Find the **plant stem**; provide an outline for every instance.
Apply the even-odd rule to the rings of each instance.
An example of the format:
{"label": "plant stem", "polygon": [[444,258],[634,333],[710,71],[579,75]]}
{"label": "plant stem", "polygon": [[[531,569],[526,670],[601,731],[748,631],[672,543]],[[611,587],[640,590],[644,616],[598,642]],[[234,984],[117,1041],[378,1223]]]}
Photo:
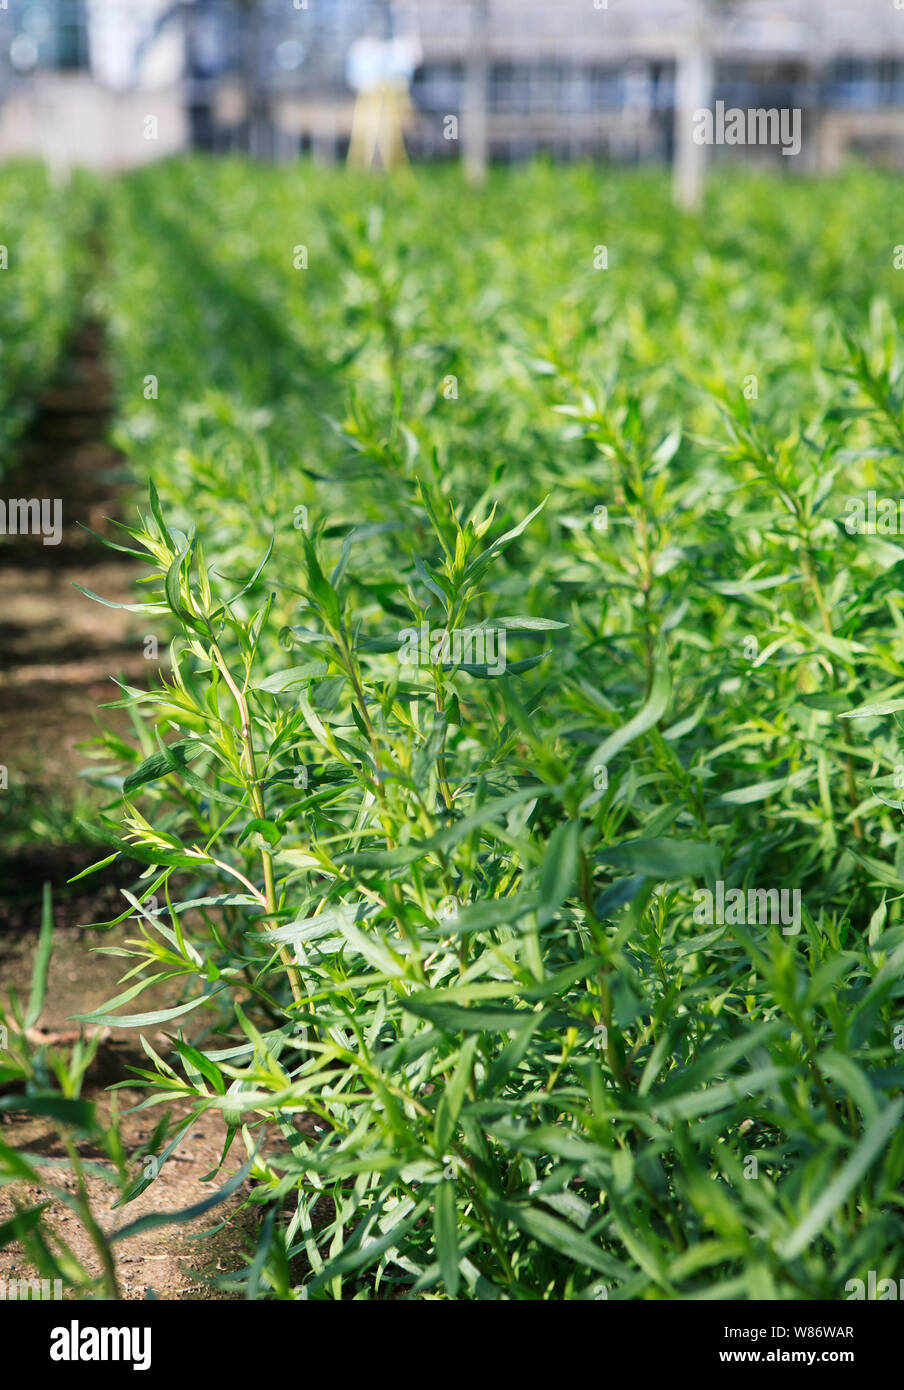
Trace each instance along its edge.
{"label": "plant stem", "polygon": [[76,1204],[80,1218],[101,1263],[103,1274],[103,1283],[107,1298],[111,1300],[120,1301],[122,1297],[118,1282],[115,1261],[108,1240],[99,1226],[92,1211],[85,1181],[84,1172],[77,1149],[69,1135],[63,1134],[63,1141],[67,1150],[76,1180]]}
{"label": "plant stem", "polygon": [[[258,776],[248,707],[245,692],[239,689],[229,671],[219,647],[214,645],[213,649],[218,667],[236,703],[240,718],[240,731],[248,779],[247,786],[256,818],[263,821],[267,819],[265,806]],[[268,914],[264,921],[265,930],[274,927],[279,908],[276,892],[272,855],[268,846],[262,845],[260,850],[264,880],[264,897]],[[300,1004],[304,996],[299,970],[293,961],[288,946],[280,946],[279,955],[286,970],[294,1002]]]}

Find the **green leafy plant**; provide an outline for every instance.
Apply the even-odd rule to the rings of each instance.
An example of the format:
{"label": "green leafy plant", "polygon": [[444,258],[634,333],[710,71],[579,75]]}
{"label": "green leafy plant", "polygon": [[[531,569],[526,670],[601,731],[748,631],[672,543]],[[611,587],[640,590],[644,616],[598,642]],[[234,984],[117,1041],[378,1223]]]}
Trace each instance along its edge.
{"label": "green leafy plant", "polygon": [[[494,171],[477,222],[450,169],[432,170],[403,193],[344,172],[187,160],[141,170],[107,189],[109,270],[95,298],[108,317],[118,404],[115,438],[150,487],[147,514],[122,532],[122,549],[147,567],[134,611],[172,649],[149,688],[120,686],[135,737],[107,734],[93,748],[108,851],[140,866],[122,915],[136,931],[123,991],[88,1018],[141,1031],[150,1106],[178,1099],[224,1116],[224,1158],[239,1143],[262,1216],[257,1253],[232,1285],[251,1298],[842,1298],[847,1279],[894,1272],[901,1234],[902,773],[898,721],[904,685],[900,536],[849,528],[857,498],[896,495],[901,431],[897,181],[859,171],[819,184],[727,176],[711,183],[706,218],[673,219],[663,176],[544,166]],[[452,634],[493,636],[498,662],[454,652]],[[782,891],[800,896],[791,920],[757,906]],[[171,988],[172,1005],[134,1012],[149,984]],[[153,1045],[143,1030],[163,1025],[172,1046]],[[744,911],[704,912],[739,893]]]}

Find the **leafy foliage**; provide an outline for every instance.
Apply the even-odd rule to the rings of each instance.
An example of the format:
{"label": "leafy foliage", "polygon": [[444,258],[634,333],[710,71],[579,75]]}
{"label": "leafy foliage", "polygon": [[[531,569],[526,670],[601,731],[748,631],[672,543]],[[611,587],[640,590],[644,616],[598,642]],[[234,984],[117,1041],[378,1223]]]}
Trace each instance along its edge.
{"label": "leafy foliage", "polygon": [[[172,1054],[147,1053],[149,1098],[222,1111],[228,1142],[244,1145],[266,1219],[242,1286],[249,1297],[650,1298],[840,1298],[847,1278],[892,1271],[901,1236],[902,1086],[897,1046],[904,957],[897,718],[904,689],[901,546],[892,536],[850,533],[847,498],[895,491],[902,431],[901,350],[895,326],[894,183],[857,173],[829,186],[726,179],[713,188],[705,222],[673,218],[662,178],[542,167],[498,173],[476,215],[441,169],[403,193],[332,172],[185,162],[140,172],[111,190],[109,310],[120,398],[119,439],[150,484],[148,509],[123,542],[148,564],[140,613],[175,639],[154,689],[121,688],[137,737],[100,744],[98,778],[112,796],[101,830],[111,850],[146,866],[124,914],[136,927],[134,980],[92,1020],[172,1028]],[[398,661],[401,634],[462,630],[506,633],[506,670],[429,651],[415,665]],[[695,908],[719,883],[745,891],[799,891],[797,919],[700,921]],[[163,978],[182,982],[181,1000],[165,1011],[140,1012],[141,990]]]}
{"label": "leafy foliage", "polygon": [[92,212],[92,186],[84,175],[65,188],[51,187],[43,167],[23,162],[4,165],[0,200],[0,274],[3,293],[0,297],[0,473],[5,472],[10,462],[9,449],[28,418],[37,389],[46,381],[57,361],[65,337],[71,329],[81,301],[88,250],[87,234]]}

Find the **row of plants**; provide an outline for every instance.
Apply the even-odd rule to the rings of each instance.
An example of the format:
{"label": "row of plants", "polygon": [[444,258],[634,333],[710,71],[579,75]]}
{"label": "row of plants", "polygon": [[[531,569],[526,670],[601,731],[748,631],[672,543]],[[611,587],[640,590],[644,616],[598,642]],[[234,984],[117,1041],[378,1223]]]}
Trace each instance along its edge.
{"label": "row of plants", "polygon": [[0,297],[0,473],[7,471],[13,460],[12,447],[34,407],[35,398],[55,368],[81,306],[90,253],[91,199],[87,180],[79,178],[65,184],[53,183],[43,165],[26,161],[4,165],[0,192],[0,273],[3,293]]}
{"label": "row of plants", "polygon": [[[169,1054],[144,1041],[149,1105],[182,1101],[223,1112],[225,1159],[239,1144],[262,1214],[259,1248],[239,1281],[248,1298],[841,1298],[848,1279],[895,1272],[904,1152],[898,1024],[904,959],[897,712],[904,709],[900,606],[904,553],[892,534],[852,531],[850,499],[894,492],[902,430],[893,183],[873,174],[808,185],[731,178],[714,185],[705,219],[674,220],[662,178],[545,168],[497,172],[479,203],[462,200],[447,169],[382,187],[340,172],[183,161],[143,171],[109,188],[107,310],[119,397],[117,438],[150,492],[120,543],[147,567],[135,611],[173,645],[151,690],[120,686],[136,735],[99,741],[95,779],[110,801],[96,826],[109,854],[145,865],[122,913],[135,932],[124,990],[86,1022],[172,1030]],[[787,893],[792,917],[707,910],[730,893]],[[169,1009],[140,1012],[141,991],[167,981],[180,995]],[[468,631],[470,653],[442,637]]]}

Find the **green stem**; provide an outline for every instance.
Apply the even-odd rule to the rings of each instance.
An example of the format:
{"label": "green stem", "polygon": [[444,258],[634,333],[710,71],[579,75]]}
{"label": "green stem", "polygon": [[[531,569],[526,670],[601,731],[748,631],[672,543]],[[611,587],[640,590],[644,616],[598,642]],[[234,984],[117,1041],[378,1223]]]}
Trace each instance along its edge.
{"label": "green stem", "polygon": [[[240,718],[240,733],[247,770],[247,787],[256,817],[262,821],[268,819],[258,776],[247,700],[244,691],[239,689],[231,675],[219,647],[214,645],[213,649],[218,667],[236,703]],[[267,913],[264,923],[265,930],[275,926],[279,907],[276,891],[272,855],[268,846],[262,845],[260,849],[264,880],[264,891]],[[282,946],[278,952],[286,971],[295,1004],[300,1004],[304,996],[299,970],[293,961],[288,946]]]}
{"label": "green stem", "polygon": [[103,1284],[107,1299],[120,1301],[122,1297],[118,1282],[115,1262],[109,1243],[95,1218],[91,1208],[83,1169],[77,1149],[69,1136],[65,1134],[62,1137],[70,1159],[76,1181],[76,1206],[83,1225],[99,1258],[103,1273]]}

